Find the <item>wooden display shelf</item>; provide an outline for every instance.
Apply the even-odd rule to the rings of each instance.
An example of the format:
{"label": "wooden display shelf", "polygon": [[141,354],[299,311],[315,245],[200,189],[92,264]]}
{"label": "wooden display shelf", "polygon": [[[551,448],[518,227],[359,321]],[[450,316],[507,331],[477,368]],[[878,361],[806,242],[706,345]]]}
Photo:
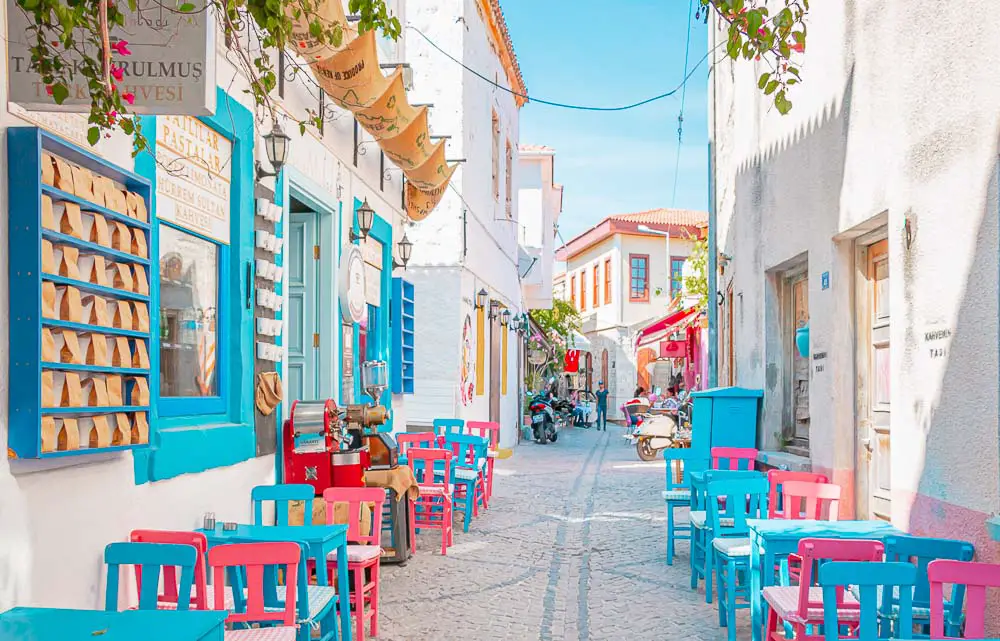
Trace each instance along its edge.
{"label": "wooden display shelf", "polygon": [[97,213],[110,220],[123,223],[132,227],[148,231],[150,227],[149,223],[145,223],[129,216],[114,211],[98,205],[78,196],[44,183],[40,185],[42,193],[51,196],[54,202],[59,201],[66,201],[75,203],[79,205],[82,211]]}

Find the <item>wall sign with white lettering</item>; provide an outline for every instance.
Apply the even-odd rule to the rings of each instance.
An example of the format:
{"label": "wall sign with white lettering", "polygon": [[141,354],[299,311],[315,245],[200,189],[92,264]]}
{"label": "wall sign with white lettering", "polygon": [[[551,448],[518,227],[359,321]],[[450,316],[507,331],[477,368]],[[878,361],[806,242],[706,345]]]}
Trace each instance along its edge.
{"label": "wall sign with white lettering", "polygon": [[157,175],[157,213],[158,217],[224,244],[230,243],[230,195],[232,142],[196,118],[185,116],[163,116],[156,119],[156,155],[162,166]]}

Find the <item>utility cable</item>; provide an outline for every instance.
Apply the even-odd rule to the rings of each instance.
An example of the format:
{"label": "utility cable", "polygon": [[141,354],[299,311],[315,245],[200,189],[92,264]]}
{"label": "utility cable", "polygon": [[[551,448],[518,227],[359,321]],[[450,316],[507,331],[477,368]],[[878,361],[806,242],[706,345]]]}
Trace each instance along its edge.
{"label": "utility cable", "polygon": [[[676,194],[679,175],[679,165],[681,152],[683,128],[683,116],[686,97],[686,82],[682,85],[680,108],[678,118],[678,140],[675,161],[675,167],[671,203],[671,208],[675,207],[676,201]],[[691,33],[693,0],[689,4],[689,10],[687,32],[685,48],[684,70],[686,76],[689,60],[689,54],[691,38]]]}
{"label": "utility cable", "polygon": [[529,96],[502,85],[479,72],[469,67],[443,49],[419,29],[411,24],[406,27],[416,32],[421,36],[436,50],[477,77],[496,88],[528,101],[549,106],[575,110],[599,112],[617,112],[629,110],[672,96],[685,87],[688,80],[707,58],[711,55],[712,51],[707,52],[691,70],[685,76],[679,85],[670,91],[630,104],[611,107],[578,105],[546,100]]}

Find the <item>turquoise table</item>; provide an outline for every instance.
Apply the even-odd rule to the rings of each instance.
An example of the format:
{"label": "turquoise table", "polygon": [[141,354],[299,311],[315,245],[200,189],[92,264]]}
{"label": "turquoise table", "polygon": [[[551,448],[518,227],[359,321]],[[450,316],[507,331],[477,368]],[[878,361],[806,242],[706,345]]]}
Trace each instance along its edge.
{"label": "turquoise table", "polygon": [[104,611],[37,608],[15,608],[0,615],[0,641],[158,641],[223,641],[226,612],[206,611],[140,611],[108,612]]}
{"label": "turquoise table", "polygon": [[749,519],[748,524],[751,543],[750,580],[752,641],[762,641],[764,618],[762,588],[773,584],[775,563],[788,558],[789,554],[797,552],[799,541],[806,538],[866,539],[881,540],[890,536],[904,534],[900,530],[883,521],[838,521]]}
{"label": "turquoise table", "polygon": [[[338,559],[347,559],[347,525],[306,525],[284,526],[272,525],[264,526],[240,524],[232,531],[223,531],[221,522],[212,530],[197,530],[206,536],[209,547],[230,543],[275,542],[287,541],[305,543],[309,549],[308,557],[315,561],[318,585],[329,585],[327,569],[327,559],[329,554],[336,550]],[[338,576],[337,589],[343,604],[347,603],[350,592],[347,563],[340,561],[337,565]],[[353,639],[350,607],[340,607],[341,639]]]}

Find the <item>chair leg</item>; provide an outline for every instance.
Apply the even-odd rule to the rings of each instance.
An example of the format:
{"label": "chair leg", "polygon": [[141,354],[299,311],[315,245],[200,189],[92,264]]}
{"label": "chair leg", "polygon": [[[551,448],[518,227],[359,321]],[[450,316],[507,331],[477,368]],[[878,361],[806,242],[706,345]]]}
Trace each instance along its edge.
{"label": "chair leg", "polygon": [[[726,622],[728,629],[728,641],[736,641],[736,596],[738,584],[738,577],[736,563],[735,559],[726,559],[726,585],[725,589],[727,606],[726,611],[727,617]],[[721,590],[723,584],[720,579],[719,585]],[[720,594],[720,605],[722,598]]]}
{"label": "chair leg", "polygon": [[463,531],[467,533],[468,532],[472,517],[474,513],[475,495],[474,487],[470,488],[467,486],[465,497],[465,509],[463,525]]}
{"label": "chair leg", "polygon": [[666,506],[667,518],[667,534],[666,557],[667,565],[673,565],[674,547],[674,505],[668,502]]}
{"label": "chair leg", "polygon": [[692,590],[696,589],[698,585],[698,578],[697,557],[699,552],[700,534],[700,530],[696,528],[692,527],[691,544],[691,550],[689,558],[689,562],[691,574],[690,586]]}
{"label": "chair leg", "polygon": [[704,540],[705,545],[704,558],[705,599],[706,604],[711,604],[713,599],[714,548],[712,542],[709,538],[712,533],[706,529]]}
{"label": "chair leg", "polygon": [[358,641],[365,641],[364,595],[365,573],[364,568],[359,568],[354,571],[354,593],[349,601],[353,604],[355,611],[354,615],[355,621],[355,639]]}
{"label": "chair leg", "polygon": [[409,531],[411,554],[416,554],[416,529],[415,525],[416,519],[416,501],[412,500],[409,500]]}
{"label": "chair leg", "polygon": [[370,602],[371,615],[370,620],[370,634],[374,637],[378,637],[378,623],[379,611],[380,589],[380,559],[371,567],[372,579],[372,584]]}
{"label": "chair leg", "polygon": [[777,634],[777,616],[773,608],[769,608],[767,618],[765,629],[765,636],[764,641],[774,641]]}
{"label": "chair leg", "polygon": [[711,552],[715,560],[715,571],[716,583],[718,587],[718,615],[719,627],[726,627],[728,620],[727,612],[729,605],[727,598],[729,591],[728,579],[726,575],[728,568],[720,557],[716,557],[716,553],[714,549]]}
{"label": "chair leg", "polygon": [[493,492],[493,481],[495,458],[489,458],[487,464],[488,475],[487,480],[487,486],[486,490],[488,498],[492,500]]}

